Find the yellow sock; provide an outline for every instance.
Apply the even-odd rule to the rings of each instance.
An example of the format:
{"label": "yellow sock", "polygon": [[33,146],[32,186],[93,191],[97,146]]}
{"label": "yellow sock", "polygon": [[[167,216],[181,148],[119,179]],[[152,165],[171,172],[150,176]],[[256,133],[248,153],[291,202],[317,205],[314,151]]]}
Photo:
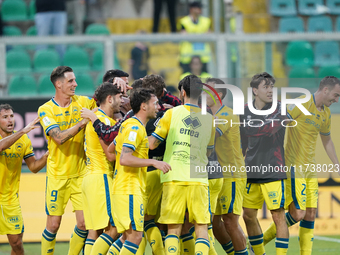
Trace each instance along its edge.
{"label": "yellow sock", "polygon": [[234,248],[232,242],[233,241],[229,241],[228,243],[222,245],[222,247],[228,255],[234,255]]}
{"label": "yellow sock", "polygon": [[142,255],[144,254],[147,242],[146,235],[144,231],[141,243],[140,242],[139,247],[137,251],[136,255]]}
{"label": "yellow sock", "polygon": [[[265,254],[265,250],[263,242],[263,234],[255,236],[249,236],[249,241],[254,251],[255,255],[261,255]],[[236,255],[236,252],[235,253]]]}
{"label": "yellow sock", "polygon": [[86,239],[85,244],[84,251],[84,255],[90,255],[91,253],[92,248],[95,241],[96,240],[90,239]]}
{"label": "yellow sock", "polygon": [[56,233],[52,233],[45,229],[42,234],[41,247],[41,254],[44,255],[52,255],[54,254],[54,250],[56,241]]}
{"label": "yellow sock", "polygon": [[190,233],[188,233],[181,236],[180,235],[181,244],[182,242],[181,249],[182,253],[180,254],[189,255],[194,255],[195,253],[195,241],[193,237]]}
{"label": "yellow sock", "polygon": [[153,219],[144,223],[144,231],[145,229],[147,239],[150,244],[152,251],[154,255],[165,255],[164,247],[162,237],[162,235],[159,229],[156,225]]}
{"label": "yellow sock", "polygon": [[120,239],[117,239],[111,246],[107,254],[108,255],[118,255],[120,252],[123,246],[123,244]]}
{"label": "yellow sock", "polygon": [[168,255],[175,255],[179,254],[179,239],[177,235],[174,235],[170,234],[166,236],[165,241],[165,254]]}
{"label": "yellow sock", "polygon": [[312,249],[314,237],[314,221],[311,221],[301,220],[299,230],[299,234],[300,254],[303,255],[309,255],[312,253]]}
{"label": "yellow sock", "polygon": [[113,242],[113,240],[110,236],[105,233],[104,233],[100,235],[95,242],[92,248],[91,255],[99,255],[106,254],[108,251]]}
{"label": "yellow sock", "polygon": [[287,238],[276,238],[275,242],[276,250],[276,255],[283,255],[287,254],[289,239]]}
{"label": "yellow sock", "polygon": [[139,247],[138,245],[133,243],[126,240],[124,243],[123,248],[122,248],[120,253],[118,254],[121,255],[131,255],[136,254]]}
{"label": "yellow sock", "polygon": [[209,240],[210,244],[209,255],[217,255],[217,253],[215,249],[215,239],[212,228],[212,227],[211,223],[208,227],[208,232]]}
{"label": "yellow sock", "polygon": [[84,246],[85,241],[87,237],[88,231],[86,230],[80,230],[76,225],[71,236],[69,249],[68,254],[69,255],[78,255]]}
{"label": "yellow sock", "polygon": [[210,244],[209,240],[202,238],[197,238],[195,244],[195,254],[206,255],[210,254],[209,253]]}

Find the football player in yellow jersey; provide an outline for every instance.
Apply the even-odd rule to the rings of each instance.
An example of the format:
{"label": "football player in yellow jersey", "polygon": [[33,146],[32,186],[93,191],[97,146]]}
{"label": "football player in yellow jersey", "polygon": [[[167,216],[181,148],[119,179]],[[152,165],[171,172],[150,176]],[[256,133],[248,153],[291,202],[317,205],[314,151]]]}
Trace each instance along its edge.
{"label": "football player in yellow jersey", "polygon": [[147,167],[152,166],[166,174],[171,169],[170,165],[165,162],[159,161],[152,159],[148,159],[148,150],[149,152],[148,140],[145,125],[151,118],[155,118],[159,107],[157,98],[154,94],[153,90],[147,89],[137,89],[132,91],[131,96],[131,106],[135,115],[123,123],[117,136],[109,148],[109,152],[116,153],[116,161],[114,177],[113,194],[113,208],[118,208],[113,211],[115,225],[119,233],[123,233],[125,242],[120,252],[120,255],[136,254],[141,241],[144,227],[144,212],[146,205],[145,201],[146,175]]}
{"label": "football player in yellow jersey", "polygon": [[[38,126],[33,126],[39,121],[36,119],[29,124],[23,129],[17,132],[14,132],[15,123],[13,110],[11,106],[7,104],[0,104],[0,163],[1,167],[0,176],[0,206],[1,210],[0,223],[0,235],[7,235],[8,241],[12,248],[11,254],[16,255],[22,255],[24,252],[22,240],[24,229],[23,219],[19,202],[19,188],[22,160],[24,159],[30,171],[37,174],[46,164],[48,153],[47,151],[39,160],[36,160],[31,142],[27,135],[28,132],[37,127]],[[3,144],[1,141],[6,139],[7,140]]]}
{"label": "football player in yellow jersey", "polygon": [[[235,251],[235,254],[246,250],[246,240],[242,229],[239,224],[239,218],[242,212],[243,194],[245,190],[247,177],[245,172],[242,173],[240,169],[244,165],[244,161],[242,153],[240,140],[239,117],[233,114],[232,109],[220,103],[216,95],[211,93],[214,98],[207,95],[207,104],[210,108],[216,120],[215,124],[216,132],[215,149],[219,163],[223,170],[223,176],[224,180],[222,189],[218,196],[217,206],[215,215],[213,219],[213,226],[214,234],[221,244],[225,251],[229,254]],[[206,81],[207,84],[214,88],[216,84],[225,84],[222,80],[214,78],[208,78]],[[216,91],[222,100],[226,97],[227,90],[223,88],[215,88]],[[232,171],[227,171],[232,167],[236,169]]]}
{"label": "football player in yellow jersey", "polygon": [[[318,190],[318,182],[316,174],[315,155],[317,137],[319,133],[326,152],[333,164],[333,169],[339,169],[339,163],[334,146],[333,142],[330,135],[331,113],[329,108],[334,102],[338,102],[340,94],[340,80],[333,76],[327,76],[321,80],[318,91],[310,97],[308,102],[302,104],[312,115],[304,115],[296,105],[289,105],[287,112],[288,117],[293,120],[292,124],[297,123],[297,125],[287,129],[287,143],[285,149],[285,155],[286,165],[292,169],[287,174],[289,178],[287,181],[287,200],[286,204],[289,210],[286,214],[286,220],[288,227],[300,221],[299,235],[300,251],[300,255],[310,255],[312,252],[314,225],[317,210]],[[264,240],[266,244],[275,237],[276,233],[275,224],[272,224],[264,234]]]}
{"label": "football player in yellow jersey", "polygon": [[[96,254],[106,254],[109,248],[117,234],[112,215],[111,199],[113,175],[113,163],[115,156],[114,154],[109,154],[107,150],[108,146],[104,141],[99,138],[94,129],[91,122],[86,125],[85,134],[86,171],[82,186],[85,225],[89,233],[85,243],[85,255]],[[95,113],[99,119],[108,125],[115,125],[113,118],[114,113],[119,111],[121,104],[123,103],[121,91],[116,86],[109,82],[105,82],[96,89],[95,94],[99,108]],[[103,232],[103,230],[109,226],[109,231]]]}

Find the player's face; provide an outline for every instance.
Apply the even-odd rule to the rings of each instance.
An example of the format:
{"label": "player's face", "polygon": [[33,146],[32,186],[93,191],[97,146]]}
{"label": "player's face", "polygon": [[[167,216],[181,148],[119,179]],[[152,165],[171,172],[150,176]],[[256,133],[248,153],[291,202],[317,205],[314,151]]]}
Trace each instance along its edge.
{"label": "player's face", "polygon": [[14,125],[15,123],[14,118],[14,114],[12,110],[8,110],[2,109],[0,113],[0,129],[4,132],[8,134],[12,133],[14,129]]}
{"label": "player's face", "polygon": [[328,107],[332,104],[339,101],[340,91],[340,85],[336,84],[332,90],[330,90],[326,87],[327,88],[327,92],[326,93],[324,105],[326,105]]}
{"label": "player's face", "polygon": [[61,84],[61,90],[64,95],[70,96],[70,97],[75,95],[75,89],[76,91],[77,84],[75,80],[76,79],[74,73],[72,72],[68,72],[64,73],[64,75],[65,78],[60,80]]}
{"label": "player's face", "polygon": [[[207,101],[207,105],[210,107],[214,106],[215,103],[213,99],[210,95],[205,92],[202,92],[202,94],[204,93],[208,94],[206,95]],[[215,100],[217,99],[215,94],[209,89],[207,89],[211,94],[212,95],[214,96]],[[210,82],[207,84],[214,88],[215,84]]]}
{"label": "player's face", "polygon": [[266,84],[266,81],[262,81],[259,85],[257,89],[253,89],[253,90],[255,94],[259,99],[265,103],[271,103],[273,99],[272,100],[273,93],[273,89],[274,85],[272,83],[268,84]]}
{"label": "player's face", "polygon": [[203,66],[200,60],[201,59],[199,59],[195,57],[192,61],[190,65],[190,67],[193,73],[194,72],[201,72],[202,70],[202,66]]}
{"label": "player's face", "polygon": [[123,97],[124,96],[120,93],[118,94],[117,94],[114,96],[113,97],[112,108],[114,109],[114,113],[118,113],[120,110],[120,108],[124,102]]}
{"label": "player's face", "polygon": [[150,100],[148,101],[146,109],[147,109],[147,114],[148,118],[153,119],[154,117],[155,119],[160,108],[157,97],[156,96],[152,96]]}

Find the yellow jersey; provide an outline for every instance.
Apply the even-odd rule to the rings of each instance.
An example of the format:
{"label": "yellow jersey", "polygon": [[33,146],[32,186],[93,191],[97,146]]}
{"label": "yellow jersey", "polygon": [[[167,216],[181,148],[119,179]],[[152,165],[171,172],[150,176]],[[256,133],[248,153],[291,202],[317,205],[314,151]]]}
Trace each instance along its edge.
{"label": "yellow jersey", "polygon": [[[84,145],[86,157],[86,174],[105,174],[113,176],[113,164],[108,160],[102,147],[100,143],[99,138],[93,127],[92,122],[89,122],[86,127],[85,132],[85,141]],[[99,109],[95,113],[99,120],[107,125],[113,126],[117,122],[106,115],[105,111]]]}
{"label": "yellow jersey", "polygon": [[116,161],[114,177],[113,194],[145,195],[146,183],[146,179],[147,167],[139,167],[139,168],[120,165],[120,158],[123,147],[128,147],[134,151],[132,154],[133,156],[144,159],[148,159],[149,146],[148,139],[145,127],[142,123],[137,117],[133,116],[133,117],[125,121],[121,126],[118,134],[114,141],[116,148]]}
{"label": "yellow jersey", "polygon": [[[215,144],[215,149],[217,156],[219,162],[222,168],[224,178],[228,178],[232,177],[239,178],[246,178],[246,172],[240,172],[242,166],[245,166],[244,158],[242,153],[240,131],[239,124],[234,124],[239,122],[239,116],[233,114],[233,110],[223,104],[220,109],[215,113],[215,119],[221,119],[229,121],[224,124],[216,124],[215,128],[217,133],[221,136],[217,138]],[[237,169],[232,169],[233,165]]]}
{"label": "yellow jersey", "polygon": [[318,110],[315,104],[315,99],[313,94],[309,101],[303,104],[302,105],[313,115],[304,115],[296,105],[287,105],[287,116],[291,119],[297,122],[291,122],[290,125],[298,124],[293,127],[287,127],[286,131],[287,133],[287,142],[285,148],[285,158],[286,164],[289,168],[295,165],[299,169],[301,165],[304,170],[304,164],[315,164],[315,154],[317,138],[318,134],[325,135],[330,135],[331,115],[329,108],[324,105],[322,111]]}
{"label": "yellow jersey", "polygon": [[89,97],[81,96],[73,96],[71,99],[71,103],[66,107],[60,107],[54,98],[39,107],[38,112],[39,118],[47,139],[49,154],[47,162],[47,176],[59,179],[64,179],[76,177],[83,175],[85,172],[84,132],[84,129],[80,130],[75,136],[71,138],[61,145],[57,144],[48,134],[50,130],[56,127],[59,127],[61,131],[72,127],[82,120],[80,116],[80,110],[84,107],[92,110],[96,105],[95,101]]}
{"label": "yellow jersey", "polygon": [[[34,156],[33,149],[32,145],[30,140],[25,133],[21,138],[17,140],[14,144],[7,149],[0,152],[0,162],[1,166],[0,173],[0,205],[14,205],[19,204],[19,189],[21,170],[22,164],[22,160]],[[0,141],[2,138],[0,135]]]}

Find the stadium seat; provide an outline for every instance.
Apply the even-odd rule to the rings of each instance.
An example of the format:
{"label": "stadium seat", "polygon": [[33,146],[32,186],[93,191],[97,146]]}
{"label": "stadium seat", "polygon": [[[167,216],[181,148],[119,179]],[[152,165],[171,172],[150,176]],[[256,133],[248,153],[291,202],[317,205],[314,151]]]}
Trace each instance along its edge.
{"label": "stadium seat", "polygon": [[33,76],[31,75],[16,75],[11,78],[9,82],[8,89],[8,95],[13,96],[29,96],[36,95],[37,93],[36,82]]}
{"label": "stadium seat", "polygon": [[283,33],[296,32],[304,32],[304,23],[301,17],[284,17],[279,20],[279,32]]}
{"label": "stadium seat", "polygon": [[336,18],[335,26],[335,30],[336,32],[340,32],[340,16]]}
{"label": "stadium seat", "polygon": [[1,13],[3,21],[22,21],[27,20],[27,10],[25,2],[21,0],[5,0],[2,4],[1,9]]}
{"label": "stadium seat", "polygon": [[36,26],[31,26],[31,28],[30,26],[26,32],[26,35],[29,36],[36,36],[37,35],[37,31]]}
{"label": "stadium seat", "polygon": [[340,66],[324,66],[326,67],[321,67],[318,72],[318,78],[322,78],[321,79],[327,76],[334,76],[338,78],[340,78]]}
{"label": "stadium seat", "polygon": [[305,15],[317,15],[324,14],[325,12],[325,10],[323,0],[299,0],[298,3],[298,10],[300,14]]}
{"label": "stadium seat", "polygon": [[22,34],[21,30],[19,30],[21,29],[15,26],[6,26],[3,28],[3,32],[5,36],[21,36]]}
{"label": "stadium seat", "polygon": [[94,84],[92,78],[89,74],[85,73],[77,73],[75,74],[76,78],[77,86],[76,90],[76,94],[83,95],[93,95],[95,90],[94,89]]}
{"label": "stadium seat", "polygon": [[43,49],[38,51],[34,54],[33,63],[34,71],[39,72],[51,72],[55,67],[60,66],[60,60],[59,55],[57,51],[53,49]]}
{"label": "stadium seat", "polygon": [[292,87],[299,87],[303,88],[312,89],[316,88],[316,75],[314,69],[310,67],[301,66],[297,67],[293,67],[289,73],[289,86]]}
{"label": "stadium seat", "polygon": [[340,13],[340,0],[326,0],[328,9],[329,9],[329,13],[335,15],[339,15]]}
{"label": "stadium seat", "polygon": [[102,85],[102,79],[105,73],[106,72],[100,72],[97,76],[95,82],[95,87],[98,87],[101,83]]}
{"label": "stadium seat", "polygon": [[333,30],[332,25],[332,21],[330,17],[324,16],[319,16],[315,17],[310,17],[308,20],[308,32],[332,32]]}
{"label": "stadium seat", "polygon": [[10,73],[21,73],[30,72],[31,70],[31,61],[30,57],[25,50],[21,49],[14,49],[9,51],[6,55],[6,60],[7,72]]}
{"label": "stadium seat", "polygon": [[36,14],[35,0],[31,0],[28,7],[28,19],[34,20],[35,12]]}
{"label": "stadium seat", "polygon": [[293,16],[297,15],[296,5],[295,4],[295,0],[271,0],[270,3],[270,11],[271,15],[276,16]]}
{"label": "stadium seat", "polygon": [[286,63],[290,66],[312,66],[314,63],[314,52],[312,46],[309,42],[303,41],[295,41],[289,43],[286,50]]}
{"label": "stadium seat", "polygon": [[50,80],[50,76],[48,75],[43,75],[39,78],[38,85],[38,91],[39,95],[46,95],[53,96],[55,94],[55,90],[54,86]]}
{"label": "stadium seat", "polygon": [[68,48],[64,55],[63,64],[66,66],[70,66],[76,71],[85,71],[90,69],[88,53],[84,50],[80,48],[75,47],[71,47],[69,48]]}
{"label": "stadium seat", "polygon": [[99,49],[97,49],[93,54],[93,59],[92,63],[94,71],[95,70],[102,70],[104,65],[103,64],[103,50]]}
{"label": "stadium seat", "polygon": [[102,24],[91,24],[88,26],[87,27],[85,31],[85,34],[90,35],[110,35],[110,33],[106,25]]}
{"label": "stadium seat", "polygon": [[318,66],[335,66],[340,65],[339,52],[339,46],[337,42],[333,41],[321,41],[315,43],[315,65]]}

